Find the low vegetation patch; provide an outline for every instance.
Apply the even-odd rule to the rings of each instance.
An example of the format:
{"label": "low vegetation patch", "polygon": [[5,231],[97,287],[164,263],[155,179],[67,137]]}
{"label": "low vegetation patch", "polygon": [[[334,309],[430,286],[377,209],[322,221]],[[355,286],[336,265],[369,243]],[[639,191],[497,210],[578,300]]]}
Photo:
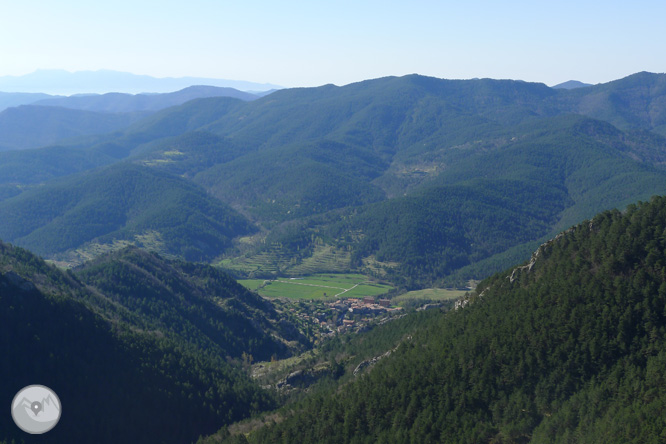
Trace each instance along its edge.
{"label": "low vegetation patch", "polygon": [[388,292],[394,288],[389,285],[373,281],[366,276],[358,274],[318,274],[301,278],[278,278],[274,280],[251,279],[238,281],[248,289],[256,291],[262,296],[269,298],[318,299],[330,299],[354,297],[359,298],[369,296],[377,296]]}

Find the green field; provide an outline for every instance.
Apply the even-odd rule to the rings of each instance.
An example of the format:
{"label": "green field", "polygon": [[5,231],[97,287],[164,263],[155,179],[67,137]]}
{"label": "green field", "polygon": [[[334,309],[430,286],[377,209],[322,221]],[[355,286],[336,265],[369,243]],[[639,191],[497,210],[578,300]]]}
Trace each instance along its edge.
{"label": "green field", "polygon": [[266,283],[271,281],[261,279],[246,279],[242,280],[238,280],[239,283],[248,289],[252,291],[256,291],[262,286]]}
{"label": "green field", "polygon": [[421,290],[411,291],[400,295],[392,299],[392,302],[397,304],[404,301],[413,300],[423,300],[442,301],[456,299],[466,294],[468,291],[458,290],[452,290],[446,289],[433,288]]}
{"label": "green field", "polygon": [[263,280],[259,279],[239,280],[239,282],[247,288],[256,291],[262,296],[269,298],[318,299],[357,298],[380,295],[392,290],[391,286],[370,281],[366,276],[355,274],[318,274],[301,278],[279,278],[275,280]]}

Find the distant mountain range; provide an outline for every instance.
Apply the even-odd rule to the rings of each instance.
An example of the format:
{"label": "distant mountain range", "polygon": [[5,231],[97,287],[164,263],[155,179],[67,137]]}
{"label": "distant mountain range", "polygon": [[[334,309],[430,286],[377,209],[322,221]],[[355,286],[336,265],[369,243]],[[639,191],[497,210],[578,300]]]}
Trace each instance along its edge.
{"label": "distant mountain range", "polygon": [[255,100],[261,96],[232,88],[200,85],[194,85],[175,92],[158,94],[140,94],[114,93],[87,95],[81,95],[43,99],[32,104],[40,106],[49,106],[103,112],[116,112],[157,111],[172,106],[179,105],[193,99],[208,97],[231,97],[246,101]]}
{"label": "distant mountain range", "polygon": [[0,111],[1,111],[7,108],[33,103],[43,99],[49,99],[55,97],[50,95],[41,93],[32,93],[4,92],[0,92]]}
{"label": "distant mountain range", "polygon": [[87,135],[107,133],[123,129],[151,113],[198,98],[215,97],[228,97],[246,101],[256,100],[263,95],[249,93],[230,88],[198,85],[191,86],[176,92],[159,94],[137,94],[115,93],[68,96],[51,96],[44,94],[0,93],[0,150],[35,148]]}
{"label": "distant mountain range", "polygon": [[[621,206],[666,191],[666,75],[639,73],[614,82],[571,90],[550,88],[542,84],[504,80],[446,80],[414,75],[370,80],[341,87],[298,88],[279,91],[252,101],[228,97],[206,97],[154,112],[114,113],[40,106],[7,109],[0,117],[31,111],[0,131],[0,145],[9,144],[12,133],[44,143],[44,135],[57,134],[61,147],[0,153],[0,238],[68,263],[129,243],[193,260],[222,260],[240,273],[264,277],[318,271],[374,271],[409,289],[430,285],[447,276],[480,277],[523,259],[540,240],[602,210]],[[136,105],[160,96],[123,96],[107,95],[64,99],[61,103],[90,108]],[[64,145],[63,123],[91,123],[90,131]],[[68,120],[69,113],[97,113]]]}
{"label": "distant mountain range", "polygon": [[39,93],[22,93],[0,92],[0,111],[12,107],[27,105],[51,106],[91,111],[106,112],[121,112],[156,111],[171,106],[178,105],[195,98],[212,97],[232,97],[247,101],[256,99],[272,92],[274,90],[252,93],[242,91],[232,88],[201,85],[192,85],[175,92],[165,93],[138,94],[120,93],[92,94],[80,94],[69,96],[62,96]]}
{"label": "distant mountain range", "polygon": [[32,93],[44,93],[54,95],[119,92],[136,94],[141,93],[163,93],[172,92],[195,85],[203,85],[232,88],[244,91],[267,91],[281,88],[280,86],[267,83],[259,83],[244,81],[191,77],[171,78],[159,78],[109,70],[68,72],[64,70],[38,70],[32,73],[20,76],[6,76],[0,77],[0,91],[9,92]]}
{"label": "distant mountain range", "polygon": [[[414,75],[375,79],[343,86],[285,89],[254,100],[232,97],[192,97],[191,90],[163,97],[110,95],[60,98],[57,106],[33,105],[9,108],[0,114],[0,143],[43,147],[0,151],[0,399],[11,399],[18,389],[37,382],[55,389],[66,411],[48,442],[189,442],[220,429],[208,442],[380,442],[663,442],[666,378],[666,197],[666,169],[666,75],[642,72],[609,83],[570,89],[512,80],[446,80]],[[252,361],[275,361],[311,347],[311,324],[295,323],[299,319],[336,321],[316,308],[308,315],[278,300],[266,300],[240,286],[225,269],[254,282],[326,272],[360,273],[390,282],[397,291],[449,286],[508,270],[487,279],[458,301],[456,311],[421,310],[350,337],[342,334],[290,363],[260,363],[253,368],[291,374],[291,367],[336,369],[295,398],[260,388],[281,385],[277,372],[251,379]],[[8,415],[0,415],[0,443],[20,442],[24,437]],[[225,426],[282,404],[286,408],[236,427]],[[187,101],[157,111],[174,95]],[[363,370],[360,363],[383,356]]]}

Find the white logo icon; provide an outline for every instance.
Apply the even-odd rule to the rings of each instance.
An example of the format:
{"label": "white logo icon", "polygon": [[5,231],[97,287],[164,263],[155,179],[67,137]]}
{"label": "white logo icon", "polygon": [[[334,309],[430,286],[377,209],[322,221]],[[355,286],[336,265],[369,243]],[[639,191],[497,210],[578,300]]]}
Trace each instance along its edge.
{"label": "white logo icon", "polygon": [[12,417],[17,426],[27,433],[34,434],[42,434],[52,429],[59,421],[61,414],[61,407],[59,399],[55,393],[47,387],[40,385],[30,385],[22,389],[17,393],[12,402]]}

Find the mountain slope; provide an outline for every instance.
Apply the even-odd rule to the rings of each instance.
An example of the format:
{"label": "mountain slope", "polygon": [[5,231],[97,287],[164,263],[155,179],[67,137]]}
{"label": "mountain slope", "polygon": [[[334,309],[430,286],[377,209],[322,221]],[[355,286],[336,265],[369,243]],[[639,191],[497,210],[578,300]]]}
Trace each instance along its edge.
{"label": "mountain slope", "polygon": [[165,253],[176,254],[192,260],[210,259],[220,254],[231,245],[230,238],[255,231],[253,227],[241,216],[222,203],[206,195],[204,191],[182,179],[139,166],[123,163],[65,179],[47,186],[34,188],[0,202],[0,212],[5,215],[0,223],[0,237],[32,249],[41,254],[53,254],[80,247],[87,242],[106,244],[121,240],[156,243],[153,247]]}
{"label": "mountain slope", "polygon": [[[98,314],[104,296],[85,287],[71,274],[61,272],[25,250],[0,243],[0,347],[4,353],[0,365],[0,397],[8,401],[24,386],[37,383],[50,387],[58,394],[64,412],[58,425],[47,434],[48,442],[60,443],[83,442],[160,442],[169,443],[192,442],[205,430],[214,431],[222,424],[245,417],[255,410],[273,405],[273,400],[244,374],[221,359],[190,346],[176,337],[134,328],[116,318],[109,322]],[[0,440],[20,442],[28,436],[16,427],[8,414],[0,416]]]}
{"label": "mountain slope", "polygon": [[621,129],[648,129],[666,136],[666,74],[658,74],[642,72],[609,83],[596,85],[592,87],[576,89],[568,91],[557,98],[560,107],[566,110],[609,122]]}
{"label": "mountain slope", "polygon": [[[224,201],[242,208],[266,226],[346,207],[343,228],[337,227],[338,215],[314,223],[318,232],[333,224],[331,242],[359,234],[365,238],[358,245],[352,244],[359,265],[366,258],[401,264],[400,273],[419,285],[527,241],[533,242],[605,209],[622,206],[666,189],[662,167],[666,154],[666,141],[657,135],[639,131],[622,131],[604,122],[567,114],[567,101],[576,97],[534,84],[506,81],[447,81],[417,76],[373,80],[340,88],[329,86],[305,90],[284,90],[251,103],[206,114],[200,128],[218,134],[219,140],[207,139],[204,146],[191,135],[150,145],[150,150],[137,155],[156,168],[187,175]],[[489,221],[516,203],[517,196],[534,205],[508,217],[510,225]],[[176,113],[153,118],[153,128],[163,126],[168,116],[178,116],[177,128],[194,129],[184,106]],[[474,190],[466,211],[459,212],[460,200],[451,186]],[[480,196],[505,190],[492,208],[484,205]],[[368,207],[384,197],[374,191],[378,185],[390,199]],[[477,214],[485,229],[470,229]],[[207,165],[199,153],[209,152],[213,161]],[[511,263],[501,260],[492,266],[494,271]],[[541,219],[531,215],[544,209],[549,213]],[[290,243],[279,237],[272,240],[284,245]],[[173,156],[173,145],[184,155]],[[291,243],[302,249],[304,242]],[[197,165],[192,152],[201,159]]]}
{"label": "mountain slope", "polygon": [[577,442],[660,442],[666,429],[663,412],[666,401],[662,368],[666,362],[666,312],[666,274],[662,271],[666,260],[663,234],[666,229],[666,198],[660,197],[649,203],[630,206],[626,212],[609,211],[581,224],[540,247],[528,264],[499,274],[481,283],[464,307],[441,317],[437,325],[413,335],[412,341],[379,362],[367,375],[339,390],[309,400],[282,412],[280,422],[249,435],[249,442],[393,442],[561,442],[573,439]]}
{"label": "mountain slope", "polygon": [[274,357],[286,358],[292,351],[287,345],[287,341],[295,341],[290,345],[297,347],[306,341],[283,321],[272,305],[254,293],[248,291],[223,272],[209,266],[176,261],[166,261],[153,254],[133,248],[129,248],[99,257],[74,270],[76,277],[91,288],[95,289],[132,313],[132,321],[137,328],[158,331],[183,338],[192,344],[215,355],[241,359],[243,354],[252,355],[255,360],[267,361]]}
{"label": "mountain slope", "polygon": [[15,108],[10,108],[0,112],[0,147],[6,150],[34,148],[53,144],[63,140],[88,135],[108,133],[123,129],[139,119],[140,115],[99,113],[88,111],[75,110],[56,107],[48,107],[29,105],[23,105]]}
{"label": "mountain slope", "polygon": [[[376,260],[389,264],[383,268],[397,282],[410,287],[427,285],[462,268],[506,251],[522,243],[532,243],[606,209],[623,206],[637,198],[648,199],[652,194],[666,191],[666,173],[650,165],[659,164],[666,158],[666,141],[658,136],[645,137],[621,132],[608,124],[579,116],[559,116],[511,128],[512,138],[494,135],[460,147],[423,150],[408,158],[397,158],[386,171],[373,182],[383,184],[411,183],[405,195],[368,205],[352,208],[301,225],[302,233],[298,242],[276,234],[271,240],[285,246],[292,245],[300,251],[307,247],[309,238],[325,233],[329,243],[353,252],[356,265]],[[474,268],[459,277],[464,280],[511,266],[508,257],[482,269]],[[409,165],[418,165],[420,173],[417,178]]]}
{"label": "mountain slope", "polygon": [[70,175],[102,166],[117,162],[123,158],[122,149],[112,144],[98,146],[88,150],[62,146],[53,146],[42,148],[23,150],[13,150],[0,152],[0,184],[23,190],[52,179]]}
{"label": "mountain slope", "polygon": [[47,94],[39,93],[24,93],[16,92],[12,93],[8,92],[0,92],[0,112],[7,108],[30,104],[36,102],[40,100],[48,99],[54,97]]}
{"label": "mountain slope", "polygon": [[156,111],[170,107],[180,105],[190,100],[207,97],[230,97],[248,101],[257,99],[258,96],[231,88],[224,88],[209,86],[190,86],[179,91],[161,94],[137,94],[109,93],[101,95],[90,95],[74,96],[43,99],[33,104],[37,106],[51,106],[99,112],[116,113],[122,113],[142,111]]}
{"label": "mountain slope", "polygon": [[[316,243],[323,238],[330,248],[355,249],[355,265],[375,262],[378,256],[404,267],[395,273],[420,285],[429,284],[451,272],[497,254],[517,243],[534,242],[604,209],[622,206],[664,190],[665,139],[651,131],[658,126],[663,97],[659,86],[665,76],[643,73],[620,81],[570,91],[553,89],[541,84],[486,79],[463,81],[444,80],[414,75],[379,79],[343,86],[282,90],[251,102],[228,98],[199,99],[159,112],[131,126],[124,133],[91,138],[88,148],[83,144],[67,154],[77,165],[69,167],[58,162],[45,173],[29,174],[29,156],[16,159],[15,168],[0,167],[0,183],[8,184],[3,195],[10,197],[36,177],[47,178],[126,158],[145,167],[181,176],[202,186],[207,192],[242,212],[278,238],[284,223],[306,227],[302,237]],[[585,104],[598,94],[621,97],[614,107],[602,106],[613,123],[626,114],[622,128],[569,113],[595,111]],[[490,237],[464,226],[469,217],[487,221],[472,227],[505,227]],[[474,195],[461,218],[455,215],[461,188]],[[262,254],[258,249],[275,247],[258,236],[255,245],[243,244],[250,254]],[[518,212],[507,210],[516,206],[509,189],[531,202]],[[504,205],[484,205],[482,197],[500,190],[507,192],[496,200]],[[399,251],[417,252],[427,244],[426,255],[406,258]],[[281,252],[298,259],[313,248]],[[498,223],[500,214],[512,214],[510,224]],[[492,271],[511,263],[498,259]],[[644,107],[655,121],[645,122]],[[473,278],[489,271],[475,269]],[[35,152],[37,164],[45,152]],[[84,160],[76,150],[90,154]],[[532,216],[536,209],[549,213]],[[404,240],[412,232],[413,243]],[[290,244],[308,247],[302,241]]]}

